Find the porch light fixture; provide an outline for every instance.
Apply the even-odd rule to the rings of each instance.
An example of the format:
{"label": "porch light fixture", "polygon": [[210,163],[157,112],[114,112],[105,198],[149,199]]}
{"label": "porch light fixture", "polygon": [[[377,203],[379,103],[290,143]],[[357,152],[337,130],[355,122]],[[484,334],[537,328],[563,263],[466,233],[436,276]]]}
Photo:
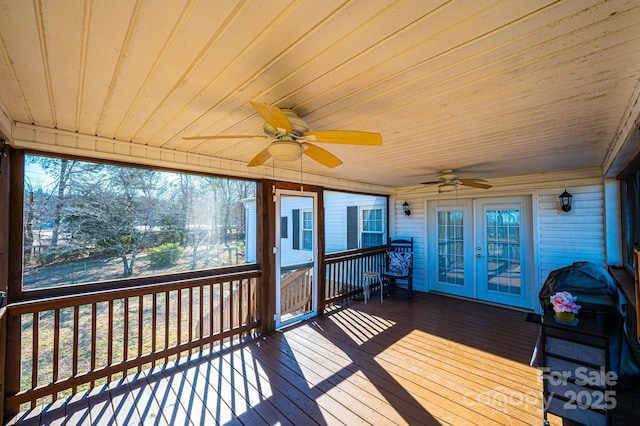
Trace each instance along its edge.
{"label": "porch light fixture", "polygon": [[563,193],[559,196],[560,204],[562,211],[567,212],[571,211],[572,206],[571,205],[573,196],[569,193],[565,189]]}
{"label": "porch light fixture", "polygon": [[410,216],[411,214],[410,208],[408,203],[405,201],[402,206],[404,214],[407,216]]}
{"label": "porch light fixture", "polygon": [[298,142],[285,140],[281,140],[272,142],[268,149],[269,154],[275,159],[279,161],[292,161],[297,160],[301,157],[303,152],[303,148]]}

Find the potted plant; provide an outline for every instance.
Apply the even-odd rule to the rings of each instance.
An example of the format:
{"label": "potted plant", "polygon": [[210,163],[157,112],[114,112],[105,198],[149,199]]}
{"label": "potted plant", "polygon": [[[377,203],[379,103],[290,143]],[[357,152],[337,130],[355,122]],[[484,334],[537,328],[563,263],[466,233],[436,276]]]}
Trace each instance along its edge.
{"label": "potted plant", "polygon": [[575,321],[575,316],[580,310],[581,306],[576,303],[577,298],[567,291],[561,291],[550,296],[549,301],[553,308],[557,319],[564,322],[571,322]]}

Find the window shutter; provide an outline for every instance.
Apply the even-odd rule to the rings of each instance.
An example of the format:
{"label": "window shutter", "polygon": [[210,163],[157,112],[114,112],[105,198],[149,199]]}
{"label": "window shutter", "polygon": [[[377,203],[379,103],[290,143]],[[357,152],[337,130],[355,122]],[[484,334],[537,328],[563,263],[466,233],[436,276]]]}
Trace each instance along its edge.
{"label": "window shutter", "polygon": [[281,218],[280,231],[280,238],[284,239],[288,238],[288,217],[286,216],[282,216]]}
{"label": "window shutter", "polygon": [[347,206],[347,249],[357,249],[359,240],[358,235],[358,206]]}
{"label": "window shutter", "polygon": [[292,212],[292,224],[293,228],[292,233],[292,247],[295,251],[300,249],[300,210],[295,208]]}

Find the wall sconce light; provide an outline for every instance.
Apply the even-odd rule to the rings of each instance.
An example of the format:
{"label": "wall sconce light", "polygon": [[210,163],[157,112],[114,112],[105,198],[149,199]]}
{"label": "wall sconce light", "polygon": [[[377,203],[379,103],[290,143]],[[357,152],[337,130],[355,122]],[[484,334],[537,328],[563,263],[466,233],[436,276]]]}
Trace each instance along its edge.
{"label": "wall sconce light", "polygon": [[404,214],[407,216],[410,216],[411,213],[409,205],[407,202],[408,201],[405,201],[402,206]]}
{"label": "wall sconce light", "polygon": [[572,198],[573,196],[569,193],[565,190],[559,197],[560,201],[560,205],[563,212],[567,212],[571,211]]}

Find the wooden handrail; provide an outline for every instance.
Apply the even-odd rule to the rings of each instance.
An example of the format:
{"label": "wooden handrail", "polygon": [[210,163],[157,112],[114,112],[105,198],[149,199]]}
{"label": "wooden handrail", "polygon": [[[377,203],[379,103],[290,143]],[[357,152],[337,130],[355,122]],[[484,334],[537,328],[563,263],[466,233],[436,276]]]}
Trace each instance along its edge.
{"label": "wooden handrail", "polygon": [[18,302],[13,303],[8,307],[11,315],[20,315],[26,313],[39,312],[59,308],[70,307],[83,304],[87,304],[138,296],[156,292],[161,292],[179,290],[199,285],[205,285],[213,280],[217,282],[255,278],[261,276],[261,271],[257,270],[253,270],[237,274],[223,274],[210,277],[143,285],[135,287],[130,287],[119,289],[102,290],[91,292],[61,296],[56,296],[28,299]]}

